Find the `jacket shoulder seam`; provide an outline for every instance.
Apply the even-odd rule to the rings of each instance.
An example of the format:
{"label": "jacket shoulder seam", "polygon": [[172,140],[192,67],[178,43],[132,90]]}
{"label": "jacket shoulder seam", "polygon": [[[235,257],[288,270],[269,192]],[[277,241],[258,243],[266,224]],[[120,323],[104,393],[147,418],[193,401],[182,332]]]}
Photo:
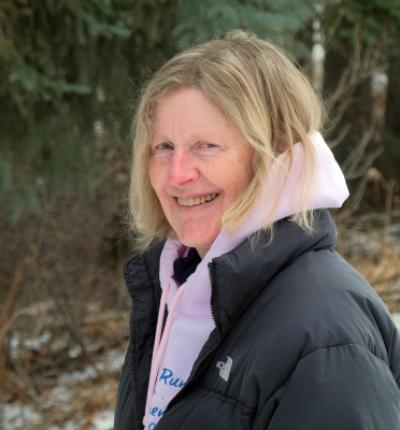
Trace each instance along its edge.
{"label": "jacket shoulder seam", "polygon": [[[379,362],[390,370],[388,363],[380,357],[374,353],[368,348],[364,345],[354,342],[344,342],[344,343],[328,345],[322,346],[315,349],[300,358],[292,372],[290,374],[286,381],[276,388],[272,394],[264,401],[264,405],[268,403],[276,394],[280,390],[287,386],[291,378],[296,371],[300,363],[304,360],[318,353],[333,349],[345,347],[352,346],[356,347],[365,351],[370,355],[379,360]],[[393,378],[397,383],[397,381],[393,374]]]}
{"label": "jacket shoulder seam", "polygon": [[345,347],[352,346],[359,348],[365,351],[377,359],[381,362],[386,366],[388,367],[388,363],[364,345],[361,344],[356,342],[345,342],[343,343],[335,344],[319,347],[311,351],[305,355],[301,357],[296,366],[296,369],[299,363],[300,363],[307,358],[317,353],[325,351],[332,349]]}

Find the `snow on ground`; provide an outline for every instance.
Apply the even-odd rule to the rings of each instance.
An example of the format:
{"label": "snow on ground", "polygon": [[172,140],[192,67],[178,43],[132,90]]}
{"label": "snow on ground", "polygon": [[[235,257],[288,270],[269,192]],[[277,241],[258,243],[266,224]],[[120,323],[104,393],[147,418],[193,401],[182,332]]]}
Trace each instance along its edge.
{"label": "snow on ground", "polygon": [[113,428],[114,411],[112,410],[106,410],[98,415],[94,420],[93,422],[94,428],[96,430],[112,430]]}
{"label": "snow on ground", "polygon": [[122,367],[126,351],[120,348],[116,348],[105,352],[96,364],[96,367],[91,365],[79,371],[65,372],[58,377],[56,385],[45,398],[37,398],[38,402],[46,408],[57,408],[58,411],[64,411],[66,415],[74,417],[64,421],[61,425],[52,425],[47,423],[46,417],[42,415],[40,411],[36,410],[34,405],[25,405],[21,403],[7,404],[0,405],[0,429],[9,430],[76,430],[82,428],[96,430],[112,430],[113,426],[113,419],[114,411],[110,408],[91,415],[91,428],[87,423],[87,417],[79,416],[79,413],[71,413],[71,409],[75,404],[74,402],[82,396],[85,389],[92,390],[100,390],[104,392],[112,392],[112,398],[114,399],[114,391],[110,384],[102,382],[100,386],[96,386],[96,379],[100,375],[116,374]]}
{"label": "snow on ground", "polygon": [[399,330],[400,330],[400,313],[396,313],[392,314],[394,320]]}
{"label": "snow on ground", "polygon": [[9,404],[1,405],[0,420],[0,428],[7,430],[17,430],[28,429],[27,424],[31,425],[36,426],[41,422],[41,417],[39,413],[35,411],[33,407],[29,405],[22,405],[17,403],[15,404]]}

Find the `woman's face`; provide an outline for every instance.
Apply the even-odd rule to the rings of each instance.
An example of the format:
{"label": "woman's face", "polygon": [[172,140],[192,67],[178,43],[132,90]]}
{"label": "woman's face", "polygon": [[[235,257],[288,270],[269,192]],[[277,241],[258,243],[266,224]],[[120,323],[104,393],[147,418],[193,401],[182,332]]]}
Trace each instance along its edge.
{"label": "woman's face", "polygon": [[168,93],[157,102],[154,113],[154,125],[151,146],[151,157],[149,165],[149,175],[151,184],[158,197],[166,218],[182,243],[189,247],[195,247],[199,253],[203,257],[219,233],[218,223],[226,210],[238,199],[248,186],[252,178],[252,165],[253,151],[237,128],[227,119],[220,109],[197,89],[184,87]]}

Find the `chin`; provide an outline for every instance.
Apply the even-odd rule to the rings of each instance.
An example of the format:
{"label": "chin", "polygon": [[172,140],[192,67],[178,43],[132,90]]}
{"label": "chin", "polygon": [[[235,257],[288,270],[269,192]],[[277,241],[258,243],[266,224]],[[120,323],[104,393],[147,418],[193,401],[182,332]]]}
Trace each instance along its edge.
{"label": "chin", "polygon": [[178,235],[179,240],[186,246],[191,248],[195,248],[199,251],[200,250],[208,250],[211,246],[218,235],[219,232],[214,233],[216,234],[210,235],[208,231],[208,234],[200,235],[201,234],[191,235],[181,235],[183,236]]}

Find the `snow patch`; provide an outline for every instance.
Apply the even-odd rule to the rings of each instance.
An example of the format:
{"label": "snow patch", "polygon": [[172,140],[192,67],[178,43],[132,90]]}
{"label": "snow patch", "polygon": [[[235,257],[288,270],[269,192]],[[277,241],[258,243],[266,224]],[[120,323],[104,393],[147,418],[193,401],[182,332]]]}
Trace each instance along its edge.
{"label": "snow patch", "polygon": [[399,330],[400,330],[400,313],[393,313],[392,316],[396,325]]}
{"label": "snow patch", "polygon": [[112,410],[106,410],[101,413],[93,420],[93,424],[94,430],[111,430],[113,429],[114,419],[114,411]]}
{"label": "snow patch", "polygon": [[2,418],[2,422],[0,423],[4,429],[21,430],[28,430],[33,427],[37,425],[41,422],[41,416],[32,406],[15,403],[16,404],[6,404],[0,405]]}

